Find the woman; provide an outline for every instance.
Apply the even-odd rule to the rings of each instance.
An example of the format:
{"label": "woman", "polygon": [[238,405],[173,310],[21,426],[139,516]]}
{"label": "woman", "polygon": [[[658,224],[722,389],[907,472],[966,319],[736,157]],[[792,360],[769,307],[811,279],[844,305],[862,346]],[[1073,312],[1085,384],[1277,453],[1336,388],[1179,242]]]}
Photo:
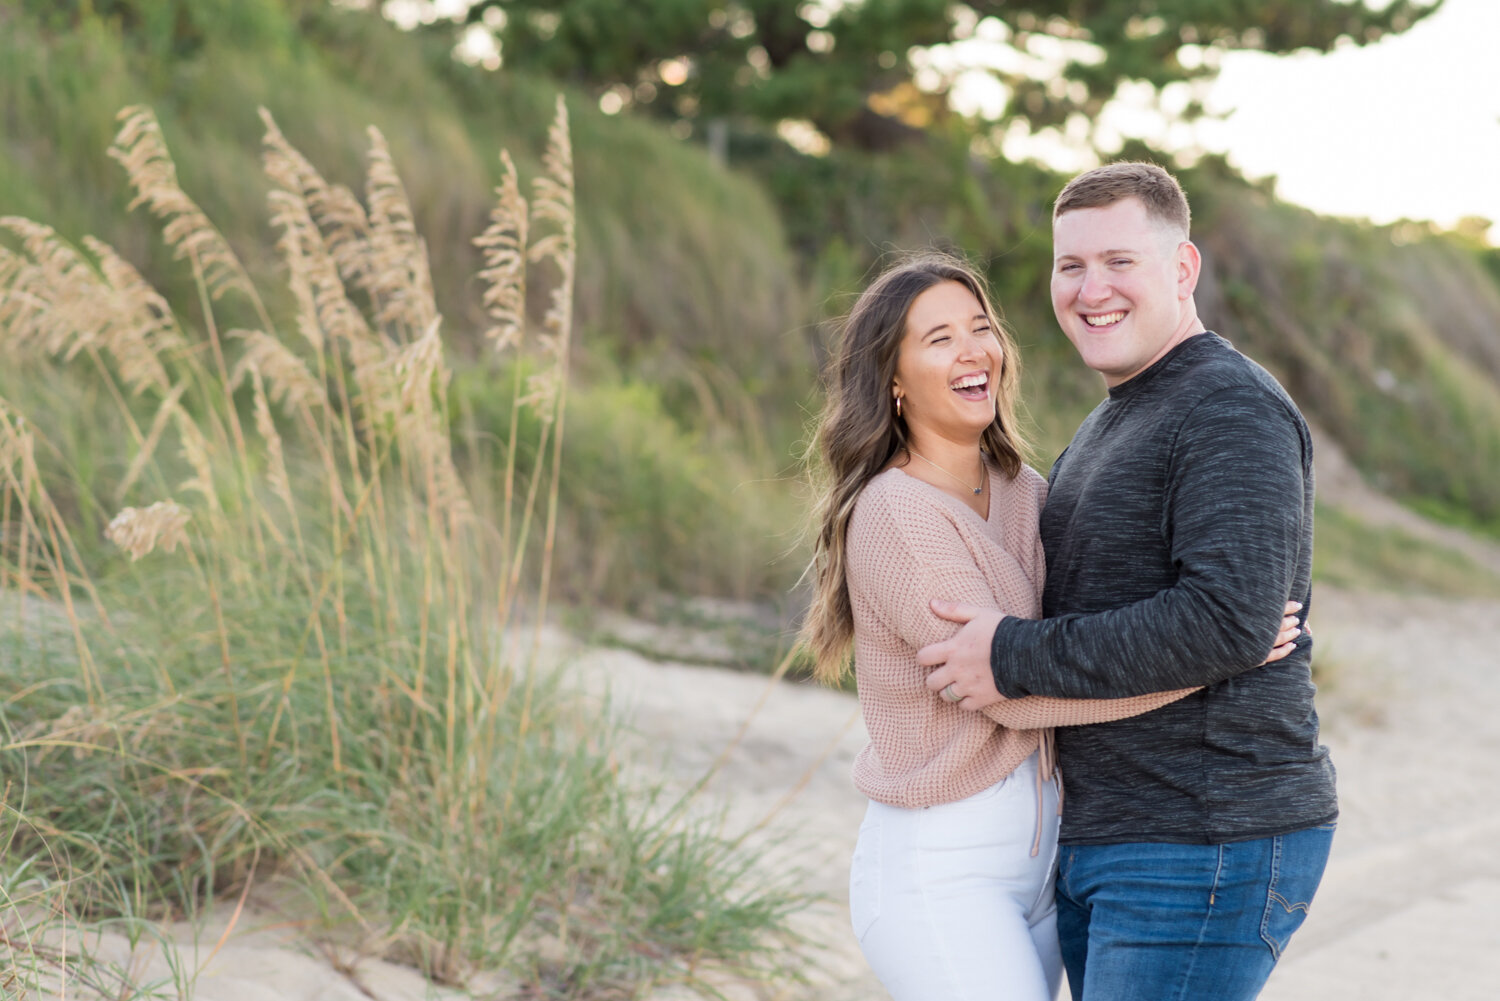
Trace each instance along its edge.
{"label": "woman", "polygon": [[927,691],[915,651],[950,636],[957,627],[932,615],[927,604],[932,596],[997,607],[1008,615],[1039,616],[1045,561],[1036,527],[1047,484],[1025,464],[1014,424],[1019,356],[991,307],[981,278],[961,260],[930,253],[899,262],[867,288],[850,312],[833,368],[834,381],[816,439],[828,478],[819,508],[814,567],[815,597],[803,633],[821,679],[834,682],[844,673],[851,646],[869,743],[855,760],[853,781],[871,800],[853,858],[850,894],[852,922],[867,960],[896,1001],[912,999],[1052,999],[1062,978],[1051,890],[1061,795],[1051,765],[1051,727],[1107,721],[1146,712],[1189,694],[1192,688],[1118,700],[1016,699],[973,714]]}

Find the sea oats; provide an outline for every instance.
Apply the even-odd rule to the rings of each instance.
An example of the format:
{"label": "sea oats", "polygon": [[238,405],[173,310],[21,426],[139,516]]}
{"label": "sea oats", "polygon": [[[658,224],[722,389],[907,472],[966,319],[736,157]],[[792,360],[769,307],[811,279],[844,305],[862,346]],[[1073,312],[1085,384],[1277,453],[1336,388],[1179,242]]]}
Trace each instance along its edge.
{"label": "sea oats", "polygon": [[481,302],[494,323],[485,333],[498,352],[520,345],[525,325],[526,259],[528,239],[528,205],[520,191],[518,172],[507,151],[502,151],[500,156],[504,169],[501,183],[496,189],[497,204],[490,214],[491,223],[474,242],[483,252],[485,266],[477,275],[486,285]]}
{"label": "sea oats", "polygon": [[366,189],[370,225],[369,254],[370,270],[360,283],[375,303],[377,325],[404,343],[425,331],[437,312],[430,282],[430,266],[425,244],[416,230],[407,194],[392,161],[388,146],[379,130],[371,126],[368,131],[371,143]]}
{"label": "sea oats", "polygon": [[526,402],[542,414],[555,411],[563,394],[561,388],[566,377],[572,326],[572,305],[575,275],[576,241],[572,160],[566,105],[560,96],[544,159],[545,175],[535,179],[532,206],[532,229],[546,234],[531,244],[528,255],[533,262],[551,261],[558,272],[557,283],[550,292],[551,303],[544,319],[545,333],[538,338],[538,347],[551,358],[551,369],[529,378]]}
{"label": "sea oats", "polygon": [[38,285],[42,281],[40,270],[30,259],[0,244],[0,336],[4,337],[3,346],[8,352],[29,350],[48,312],[48,300]]}
{"label": "sea oats", "polygon": [[323,349],[325,335],[341,338],[347,342],[368,341],[374,336],[365,318],[349,299],[337,265],[332,258],[318,233],[305,200],[297,193],[284,190],[274,190],[267,195],[272,211],[272,223],[283,230],[277,246],[288,266],[292,287],[299,304],[299,330],[318,351]]}
{"label": "sea oats", "polygon": [[98,258],[101,273],[113,293],[111,300],[112,321],[104,333],[106,345],[119,364],[122,378],[136,392],[150,385],[164,393],[170,391],[171,381],[161,360],[162,354],[183,349],[184,340],[174,314],[164,297],[148,284],[135,268],[123,259],[108,245],[92,237],[84,237],[84,245]]}
{"label": "sea oats", "polygon": [[529,407],[540,421],[550,423],[554,418],[558,396],[558,376],[554,366],[543,371],[527,376],[525,393],[518,402],[522,406]]}
{"label": "sea oats", "polygon": [[395,359],[395,373],[399,391],[399,408],[411,412],[430,412],[434,377],[444,386],[450,377],[443,364],[442,342],[439,335],[441,317],[435,317],[424,334],[401,351]]}
{"label": "sea oats", "polygon": [[118,115],[122,125],[108,153],[124,167],[137,194],[129,206],[131,210],[144,203],[163,223],[163,237],[179,259],[193,258],[202,270],[207,288],[215,300],[232,288],[254,298],[254,289],[240,262],[221,233],[212,224],[199,207],[180,187],[175,167],[153,111],[143,105],[123,108]]}
{"label": "sea oats", "polygon": [[296,517],[296,503],[292,493],[286,466],[282,439],[275,426],[263,380],[259,371],[252,367],[250,372],[253,389],[253,410],[256,429],[265,442],[267,464],[266,477],[272,491],[283,501],[292,517]]}
{"label": "sea oats", "polygon": [[116,503],[121,502],[134,484],[150,464],[160,440],[178,408],[178,401],[189,385],[188,380],[183,380],[173,387],[159,407],[147,434],[121,481],[115,490]]}
{"label": "sea oats", "polygon": [[84,256],[55,233],[52,228],[20,217],[0,217],[0,226],[20,237],[30,264],[16,268],[17,311],[8,330],[18,347],[32,346],[52,356],[70,359],[89,345],[97,344],[100,330],[110,322],[109,310],[101,302],[108,297],[106,287],[95,269]]}
{"label": "sea oats", "polygon": [[312,231],[319,234],[325,248],[345,282],[357,283],[368,271],[367,265],[370,224],[364,208],[347,187],[328,183],[310,162],[285,137],[268,111],[263,107],[258,111],[266,129],[263,158],[265,173],[274,183],[302,200]]}
{"label": "sea oats", "polygon": [[15,477],[15,469],[18,464],[24,465],[23,458],[30,454],[31,444],[31,433],[25,422],[25,418],[17,414],[4,399],[0,399],[0,469],[4,469],[11,477]]}
{"label": "sea oats", "polygon": [[193,477],[179,484],[179,489],[199,492],[207,501],[211,509],[219,513],[222,509],[216,486],[216,479],[210,457],[210,446],[197,425],[189,414],[181,408],[173,408],[172,416],[179,435],[182,455],[194,473]]}
{"label": "sea oats", "polygon": [[26,257],[0,245],[0,336],[4,337],[3,346],[12,355],[37,348],[35,342],[41,338],[41,331],[49,316],[49,300],[45,293],[39,268]]}
{"label": "sea oats", "polygon": [[547,235],[532,243],[529,253],[533,263],[551,259],[563,277],[562,284],[571,288],[576,247],[575,230],[575,200],[572,157],[566,105],[559,96],[555,118],[549,130],[548,146],[544,158],[544,174],[534,179],[534,196],[532,202],[533,230],[550,229]]}
{"label": "sea oats", "polygon": [[305,408],[327,406],[325,387],[313,375],[304,361],[279,340],[263,331],[255,330],[232,330],[227,336],[244,342],[245,350],[237,364],[230,385],[237,387],[252,370],[264,378],[269,385],[267,392],[271,401],[286,408],[290,412]]}
{"label": "sea oats", "polygon": [[146,508],[127,507],[118,513],[111,521],[105,531],[106,537],[128,553],[134,562],[159,547],[170,553],[187,541],[185,527],[191,516],[186,509],[172,501],[158,501]]}
{"label": "sea oats", "polygon": [[104,349],[116,360],[122,380],[136,393],[149,387],[166,394],[172,385],[160,355],[182,348],[183,337],[168,304],[113,248],[89,236],[82,241],[98,261],[96,265],[47,226],[17,217],[0,218],[0,226],[21,237],[29,262],[16,257],[6,263],[8,282],[0,293],[0,317],[14,348],[38,347],[48,354],[68,360],[87,349]]}

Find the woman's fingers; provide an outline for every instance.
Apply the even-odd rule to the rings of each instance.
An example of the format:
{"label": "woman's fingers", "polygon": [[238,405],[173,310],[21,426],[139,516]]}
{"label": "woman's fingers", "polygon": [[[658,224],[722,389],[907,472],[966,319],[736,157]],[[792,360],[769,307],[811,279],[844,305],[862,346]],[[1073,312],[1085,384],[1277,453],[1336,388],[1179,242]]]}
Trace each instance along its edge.
{"label": "woman's fingers", "polygon": [[1274,648],[1263,664],[1269,664],[1280,660],[1291,654],[1295,650],[1296,646],[1294,642],[1287,642]]}
{"label": "woman's fingers", "polygon": [[1288,601],[1284,607],[1284,615],[1272,651],[1263,663],[1268,664],[1281,660],[1292,653],[1296,648],[1295,640],[1306,631],[1310,634],[1309,630],[1299,624],[1298,614],[1304,606],[1298,602]]}

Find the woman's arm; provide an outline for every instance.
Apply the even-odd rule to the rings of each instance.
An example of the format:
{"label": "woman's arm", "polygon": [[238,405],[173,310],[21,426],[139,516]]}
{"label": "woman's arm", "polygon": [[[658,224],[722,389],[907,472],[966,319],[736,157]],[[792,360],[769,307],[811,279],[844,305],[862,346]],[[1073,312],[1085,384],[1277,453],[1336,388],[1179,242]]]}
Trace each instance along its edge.
{"label": "woman's arm", "polygon": [[1003,726],[1013,729],[1034,729],[1108,722],[1149,712],[1178,700],[1200,689],[1195,687],[1116,699],[1075,699],[1035,696],[1013,699],[1003,699],[980,710],[982,714]]}

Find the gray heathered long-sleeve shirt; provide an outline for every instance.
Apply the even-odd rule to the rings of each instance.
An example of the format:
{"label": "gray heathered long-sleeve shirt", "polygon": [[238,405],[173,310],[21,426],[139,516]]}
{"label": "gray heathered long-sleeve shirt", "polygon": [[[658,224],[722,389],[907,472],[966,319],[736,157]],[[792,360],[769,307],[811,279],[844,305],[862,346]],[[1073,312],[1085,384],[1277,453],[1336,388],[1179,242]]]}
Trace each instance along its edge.
{"label": "gray heathered long-sleeve shirt", "polygon": [[991,657],[997,685],[1005,696],[1118,697],[1196,685],[1205,689],[1151,713],[1110,723],[1058,729],[1055,742],[1067,792],[1060,840],[1073,845],[1146,841],[1213,844],[1270,836],[1331,822],[1337,815],[1332,762],[1319,740],[1310,669],[1311,638],[1303,636],[1291,656],[1265,666],[1287,599],[1310,605],[1313,498],[1312,445],[1304,419],[1275,379],[1212,332],[1191,337],[1141,374],[1111,389],[1054,465],[1040,526],[1047,566],[1042,620],[1004,619],[995,634]]}

